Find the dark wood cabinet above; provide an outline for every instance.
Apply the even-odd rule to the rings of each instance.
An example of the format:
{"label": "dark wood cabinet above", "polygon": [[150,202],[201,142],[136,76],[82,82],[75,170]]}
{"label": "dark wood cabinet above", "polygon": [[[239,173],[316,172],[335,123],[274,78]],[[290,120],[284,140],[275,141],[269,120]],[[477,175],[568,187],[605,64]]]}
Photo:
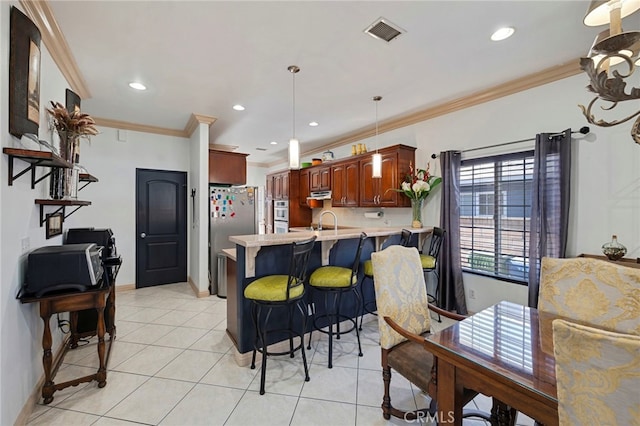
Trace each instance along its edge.
{"label": "dark wood cabinet above", "polygon": [[382,178],[372,178],[372,152],[356,155],[343,159],[328,162],[301,170],[301,191],[310,192],[332,190],[332,207],[410,207],[410,199],[398,192],[390,189],[399,189],[402,181],[409,172],[412,164],[415,168],[415,152],[416,148],[403,145],[396,145],[377,150],[382,156]]}
{"label": "dark wood cabinet above", "polygon": [[246,184],[246,158],[248,154],[237,153],[224,151],[213,150],[209,150],[209,183],[224,184],[242,185]]}

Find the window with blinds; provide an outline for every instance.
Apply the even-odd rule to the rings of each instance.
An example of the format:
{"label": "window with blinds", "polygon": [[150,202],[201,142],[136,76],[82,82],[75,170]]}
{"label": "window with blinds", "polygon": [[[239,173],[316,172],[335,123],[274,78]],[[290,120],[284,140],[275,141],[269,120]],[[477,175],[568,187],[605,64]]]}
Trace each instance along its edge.
{"label": "window with blinds", "polygon": [[529,224],[531,209],[531,185],[533,173],[533,151],[467,160],[462,161],[460,172],[460,242],[462,267],[464,271],[488,275],[500,279],[526,284],[528,280],[528,264]]}

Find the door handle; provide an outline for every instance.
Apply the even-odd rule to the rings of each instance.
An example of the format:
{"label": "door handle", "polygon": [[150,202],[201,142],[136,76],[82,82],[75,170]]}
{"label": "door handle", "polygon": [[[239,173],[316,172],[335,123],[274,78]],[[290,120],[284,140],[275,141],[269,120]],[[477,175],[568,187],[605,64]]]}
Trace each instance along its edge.
{"label": "door handle", "polygon": [[141,238],[144,239],[146,238],[146,233],[142,232],[140,235]]}

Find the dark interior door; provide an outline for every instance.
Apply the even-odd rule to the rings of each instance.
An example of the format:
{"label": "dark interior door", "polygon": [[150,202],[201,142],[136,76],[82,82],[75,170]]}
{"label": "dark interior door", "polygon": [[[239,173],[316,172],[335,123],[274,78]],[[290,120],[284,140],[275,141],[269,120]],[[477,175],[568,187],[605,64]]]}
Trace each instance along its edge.
{"label": "dark interior door", "polygon": [[137,241],[136,246],[136,288],[179,282],[187,281],[187,234],[186,213],[187,199],[186,182],[187,176],[185,172],[181,172],[141,169],[136,169],[136,203],[137,207],[136,224]]}

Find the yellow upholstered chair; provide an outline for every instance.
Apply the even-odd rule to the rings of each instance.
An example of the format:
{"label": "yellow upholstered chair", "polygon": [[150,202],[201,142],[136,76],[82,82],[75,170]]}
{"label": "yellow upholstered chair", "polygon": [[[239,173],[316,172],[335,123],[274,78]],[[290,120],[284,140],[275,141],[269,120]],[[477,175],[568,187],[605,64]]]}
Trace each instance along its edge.
{"label": "yellow upholstered chair", "polygon": [[[252,357],[251,368],[255,369],[256,352],[262,353],[262,363],[260,389],[260,395],[265,393],[266,364],[268,355],[290,355],[293,359],[295,350],[301,350],[305,374],[305,381],[309,381],[309,376],[304,344],[304,335],[306,331],[306,321],[307,313],[306,304],[304,300],[306,273],[308,262],[316,237],[314,236],[308,240],[293,242],[290,246],[289,270],[288,275],[270,275],[259,278],[250,283],[244,290],[244,297],[252,302],[252,317],[255,330],[254,347]],[[285,333],[289,335],[289,351],[283,352],[268,352],[268,333]],[[287,309],[287,329],[269,329],[268,324],[274,308]],[[295,308],[297,308],[301,316],[301,321],[294,321]],[[295,347],[293,341],[294,335],[300,338],[300,345]],[[294,325],[299,325],[298,329]]]}
{"label": "yellow upholstered chair", "polygon": [[640,336],[611,332],[572,323],[559,319],[553,321],[553,335],[557,386],[559,421],[560,426],[593,425],[611,425],[640,426]]}
{"label": "yellow upholstered chair", "polygon": [[[436,359],[423,346],[424,337],[431,330],[430,309],[454,320],[461,320],[465,317],[438,308],[428,303],[424,277],[419,253],[416,248],[393,245],[379,252],[372,253],[372,261],[375,278],[374,282],[375,288],[381,351],[382,376],[384,384],[384,392],[382,406],[384,418],[388,420],[392,415],[405,421],[414,420],[418,417],[424,419],[427,413],[432,415],[437,411],[435,406],[437,377]],[[432,402],[430,407],[408,412],[403,411],[392,406],[390,392],[392,368],[431,397]],[[464,389],[463,406],[478,394],[473,391]],[[489,414],[468,411],[462,416],[467,417],[476,416],[490,421]]]}
{"label": "yellow upholstered chair", "polygon": [[[370,314],[377,315],[375,307],[375,300],[366,300],[365,295],[365,290],[364,286],[368,279],[372,285],[374,279],[372,261],[369,259],[363,263],[363,272],[364,276],[361,285],[363,299],[359,330],[362,330],[362,323],[365,312]],[[406,247],[411,243],[412,232],[406,229],[402,229],[400,237],[399,245]]]}
{"label": "yellow upholstered chair", "polygon": [[[358,345],[359,356],[363,356],[361,346],[358,325],[358,316],[362,301],[357,289],[360,260],[360,256],[364,242],[367,237],[366,233],[361,233],[351,268],[330,265],[321,267],[312,272],[309,279],[309,285],[312,290],[312,297],[317,294],[322,294],[324,299],[324,313],[317,315],[314,307],[313,312],[313,328],[328,335],[328,368],[332,368],[333,344],[333,337],[339,340],[341,335],[350,332],[355,329]],[[356,300],[355,318],[341,314],[340,309],[343,294],[349,292],[354,293]],[[349,321],[354,325],[346,330],[340,330],[340,323],[343,319]],[[308,348],[310,349],[312,329],[310,335]],[[322,329],[324,325],[328,326],[327,330]]]}
{"label": "yellow upholstered chair", "polygon": [[578,258],[560,259],[544,257],[541,263],[538,305],[539,310],[619,332],[640,335],[640,269],[623,266],[602,260],[590,258]]}

